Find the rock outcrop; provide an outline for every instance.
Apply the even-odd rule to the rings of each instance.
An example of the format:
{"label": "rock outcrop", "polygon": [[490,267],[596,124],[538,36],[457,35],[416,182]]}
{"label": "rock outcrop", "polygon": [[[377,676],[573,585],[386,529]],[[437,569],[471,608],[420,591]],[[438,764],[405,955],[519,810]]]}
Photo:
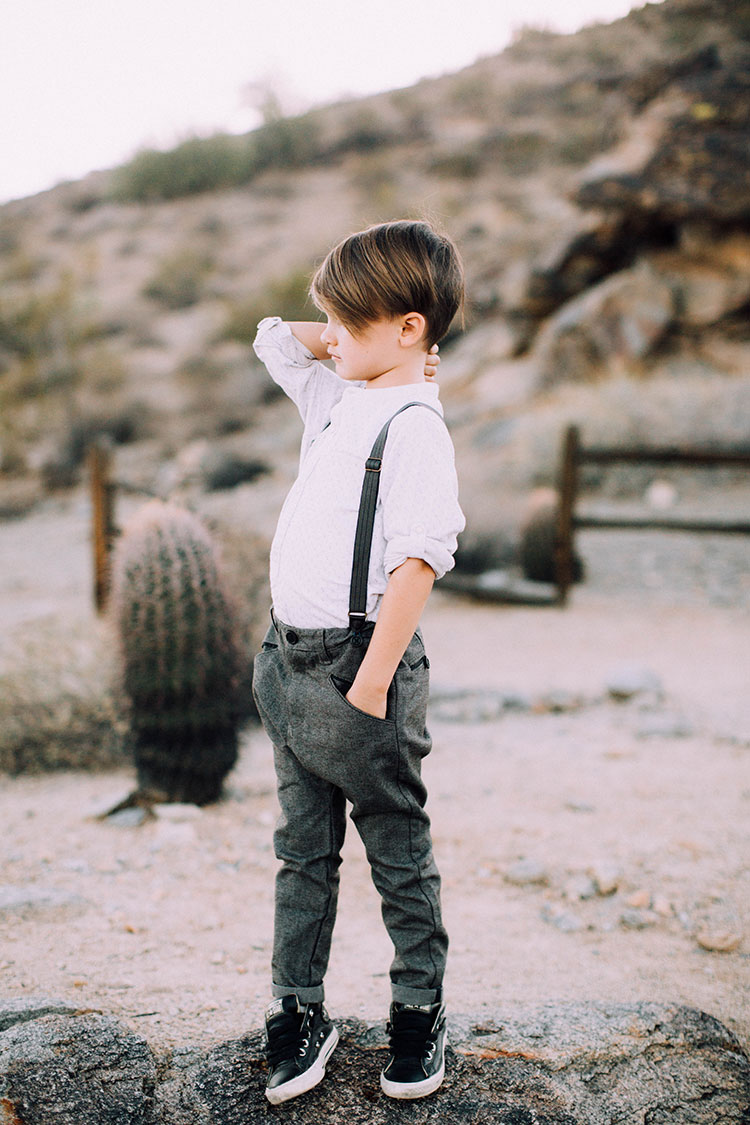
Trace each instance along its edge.
{"label": "rock outcrop", "polygon": [[[381,1094],[378,1077],[386,1047],[382,1029],[351,1020],[340,1021],[342,1039],[323,1086],[283,1108],[289,1123],[390,1125],[399,1122],[514,1125],[591,1125],[678,1121],[695,1125],[741,1125],[750,1115],[750,1063],[733,1036],[713,1017],[688,1008],[649,1004],[603,1006],[571,1002],[505,1010],[480,1027],[468,1017],[451,1023],[447,1079],[439,1093],[418,1103],[402,1104]],[[2,1014],[19,1019],[0,1034],[0,1122],[4,1125],[213,1125],[251,1125],[268,1119],[261,1032],[255,1032],[204,1052],[190,1048],[152,1051],[143,1039],[106,1016],[88,1012],[65,1014],[64,1007],[45,1000],[24,1013],[22,1005],[5,1004]]]}
{"label": "rock outcrop", "polygon": [[636,111],[620,143],[587,167],[572,198],[584,213],[572,221],[571,228],[525,268],[525,276],[508,309],[509,315],[535,321],[539,330],[533,348],[540,372],[539,386],[631,370],[651,357],[667,338],[686,338],[741,313],[750,300],[750,50],[736,44],[720,49],[714,44],[668,65],[654,64],[627,78],[615,78]]}
{"label": "rock outcrop", "polygon": [[704,52],[694,71],[669,82],[635,119],[629,135],[620,147],[594,164],[577,192],[577,202],[583,207],[660,217],[662,223],[704,220],[723,225],[750,221],[750,50],[738,48],[724,56],[715,51]]}

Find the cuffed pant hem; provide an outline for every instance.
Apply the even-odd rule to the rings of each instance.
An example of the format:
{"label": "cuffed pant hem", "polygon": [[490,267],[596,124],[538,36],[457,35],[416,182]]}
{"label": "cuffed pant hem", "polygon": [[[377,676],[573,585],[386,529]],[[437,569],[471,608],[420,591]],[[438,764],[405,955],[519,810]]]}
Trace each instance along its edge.
{"label": "cuffed pant hem", "polygon": [[306,1004],[323,1002],[324,998],[324,987],[322,984],[317,986],[305,987],[284,986],[272,984],[272,995],[276,1000],[291,995],[295,995],[301,1003]]}
{"label": "cuffed pant hem", "polygon": [[392,984],[391,990],[392,994],[392,1000],[397,1003],[412,1005],[420,1005],[434,1004],[441,999],[442,993],[442,988],[432,989],[421,989]]}

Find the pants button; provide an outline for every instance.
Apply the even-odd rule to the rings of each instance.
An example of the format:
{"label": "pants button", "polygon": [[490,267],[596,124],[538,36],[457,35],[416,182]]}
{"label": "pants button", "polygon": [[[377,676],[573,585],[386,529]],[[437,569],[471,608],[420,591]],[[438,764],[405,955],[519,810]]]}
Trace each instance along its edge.
{"label": "pants button", "polygon": [[293,645],[299,642],[299,637],[297,633],[290,629],[286,634],[286,640]]}

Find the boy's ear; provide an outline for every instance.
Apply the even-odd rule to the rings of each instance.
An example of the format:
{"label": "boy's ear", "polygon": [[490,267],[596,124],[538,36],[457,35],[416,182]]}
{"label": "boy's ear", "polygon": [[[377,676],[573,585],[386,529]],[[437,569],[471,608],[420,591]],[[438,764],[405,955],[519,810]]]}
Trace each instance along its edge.
{"label": "boy's ear", "polygon": [[409,347],[415,346],[423,341],[426,331],[427,326],[425,317],[421,314],[417,312],[410,312],[402,317],[401,321],[400,342],[402,346]]}

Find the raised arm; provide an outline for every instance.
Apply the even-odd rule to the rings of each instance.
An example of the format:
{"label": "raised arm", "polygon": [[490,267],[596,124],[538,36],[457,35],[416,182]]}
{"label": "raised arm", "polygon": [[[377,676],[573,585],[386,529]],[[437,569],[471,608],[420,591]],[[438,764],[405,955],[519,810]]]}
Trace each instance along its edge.
{"label": "raised arm", "polygon": [[313,321],[315,322],[287,322],[294,336],[319,360],[326,360],[330,358],[326,347],[322,342],[321,334],[325,327],[323,322]]}

